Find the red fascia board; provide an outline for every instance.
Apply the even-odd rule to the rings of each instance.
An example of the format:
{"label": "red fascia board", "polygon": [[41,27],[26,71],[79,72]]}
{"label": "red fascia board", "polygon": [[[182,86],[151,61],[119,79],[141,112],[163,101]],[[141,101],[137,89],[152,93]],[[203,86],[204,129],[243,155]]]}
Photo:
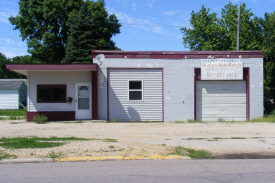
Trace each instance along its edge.
{"label": "red fascia board", "polygon": [[7,64],[6,67],[6,69],[11,70],[97,70],[97,64]]}
{"label": "red fascia board", "polygon": [[94,50],[93,52],[92,50],[93,56],[94,59],[98,54],[104,54],[106,58],[143,58],[164,59],[168,58],[172,59],[180,59],[182,58],[187,59],[198,58],[196,59],[209,58],[221,58],[263,58],[263,52],[262,50],[256,51],[122,51]]}

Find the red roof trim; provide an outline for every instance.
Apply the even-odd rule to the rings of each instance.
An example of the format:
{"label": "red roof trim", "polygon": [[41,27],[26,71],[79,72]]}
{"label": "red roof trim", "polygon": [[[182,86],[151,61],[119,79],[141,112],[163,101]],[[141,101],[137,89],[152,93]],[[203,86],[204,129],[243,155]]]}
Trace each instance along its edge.
{"label": "red roof trim", "polygon": [[186,58],[184,59],[195,58],[199,59],[206,58],[218,58],[263,58],[263,52],[262,50],[258,51],[118,51],[98,50],[94,50],[93,52],[92,50],[93,56],[94,59],[98,54],[104,54],[106,59],[107,58],[143,58],[164,59],[168,58],[173,59],[177,59]]}
{"label": "red roof trim", "polygon": [[97,64],[7,64],[6,67],[6,69],[11,70],[97,70]]}

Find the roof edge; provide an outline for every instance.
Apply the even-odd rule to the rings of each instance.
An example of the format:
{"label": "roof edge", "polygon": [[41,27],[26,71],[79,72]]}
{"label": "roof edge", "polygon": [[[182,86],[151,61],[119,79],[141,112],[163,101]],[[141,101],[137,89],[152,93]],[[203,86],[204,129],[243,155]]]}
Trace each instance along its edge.
{"label": "roof edge", "polygon": [[94,50],[93,52],[92,50],[93,56],[94,59],[98,54],[104,54],[106,58],[161,58],[213,58],[263,58],[263,51],[261,50],[236,51],[125,51],[105,50]]}
{"label": "roof edge", "polygon": [[6,64],[6,69],[11,70],[96,70],[98,69],[97,64]]}

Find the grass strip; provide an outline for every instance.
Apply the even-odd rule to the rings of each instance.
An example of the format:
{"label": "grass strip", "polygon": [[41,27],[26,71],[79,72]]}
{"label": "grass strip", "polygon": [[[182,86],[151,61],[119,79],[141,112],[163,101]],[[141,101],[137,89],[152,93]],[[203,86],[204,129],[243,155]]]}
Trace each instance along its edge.
{"label": "grass strip", "polygon": [[40,148],[47,148],[58,147],[63,145],[67,143],[66,141],[71,141],[82,140],[80,141],[90,140],[90,139],[71,137],[54,137],[54,136],[49,138],[37,137],[22,137],[8,138],[4,138],[4,137],[0,139],[0,146],[5,148],[18,149],[31,148],[29,149]]}
{"label": "grass strip", "polygon": [[5,159],[9,159],[11,158],[14,159],[18,157],[14,155],[11,155],[3,151],[0,151],[0,160]]}
{"label": "grass strip", "polygon": [[115,139],[91,139],[72,137],[56,137],[55,136],[47,138],[43,137],[22,137],[8,138],[2,137],[0,140],[0,146],[5,148],[18,149],[31,148],[29,149],[40,148],[48,148],[57,147],[61,146],[65,144],[69,141],[82,141],[95,140],[99,140],[105,142],[117,142],[117,140]]}
{"label": "grass strip", "polygon": [[248,122],[269,122],[274,123],[275,121],[275,116],[273,115],[269,116],[268,116],[256,118],[246,121]]}
{"label": "grass strip", "polygon": [[247,139],[244,137],[235,137],[225,138],[217,137],[213,137],[215,138],[211,138],[216,140],[229,139]]}
{"label": "grass strip", "polygon": [[26,116],[26,110],[22,109],[18,109],[20,110],[0,110],[0,116]]}
{"label": "grass strip", "polygon": [[186,155],[192,158],[203,159],[208,159],[212,158],[212,154],[210,152],[203,150],[198,150],[187,148],[181,146],[177,146],[173,148],[171,153],[168,154],[171,155],[177,155],[184,156]]}

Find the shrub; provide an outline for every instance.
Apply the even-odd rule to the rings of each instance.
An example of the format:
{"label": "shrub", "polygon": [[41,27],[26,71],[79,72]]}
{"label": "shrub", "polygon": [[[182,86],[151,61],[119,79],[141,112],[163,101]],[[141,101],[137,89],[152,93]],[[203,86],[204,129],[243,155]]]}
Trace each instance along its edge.
{"label": "shrub", "polygon": [[40,117],[40,115],[36,116],[33,117],[33,121],[37,124],[45,124],[48,119],[48,117],[47,116],[42,114]]}
{"label": "shrub", "polygon": [[112,122],[117,122],[117,118],[115,117],[113,117],[112,120]]}

